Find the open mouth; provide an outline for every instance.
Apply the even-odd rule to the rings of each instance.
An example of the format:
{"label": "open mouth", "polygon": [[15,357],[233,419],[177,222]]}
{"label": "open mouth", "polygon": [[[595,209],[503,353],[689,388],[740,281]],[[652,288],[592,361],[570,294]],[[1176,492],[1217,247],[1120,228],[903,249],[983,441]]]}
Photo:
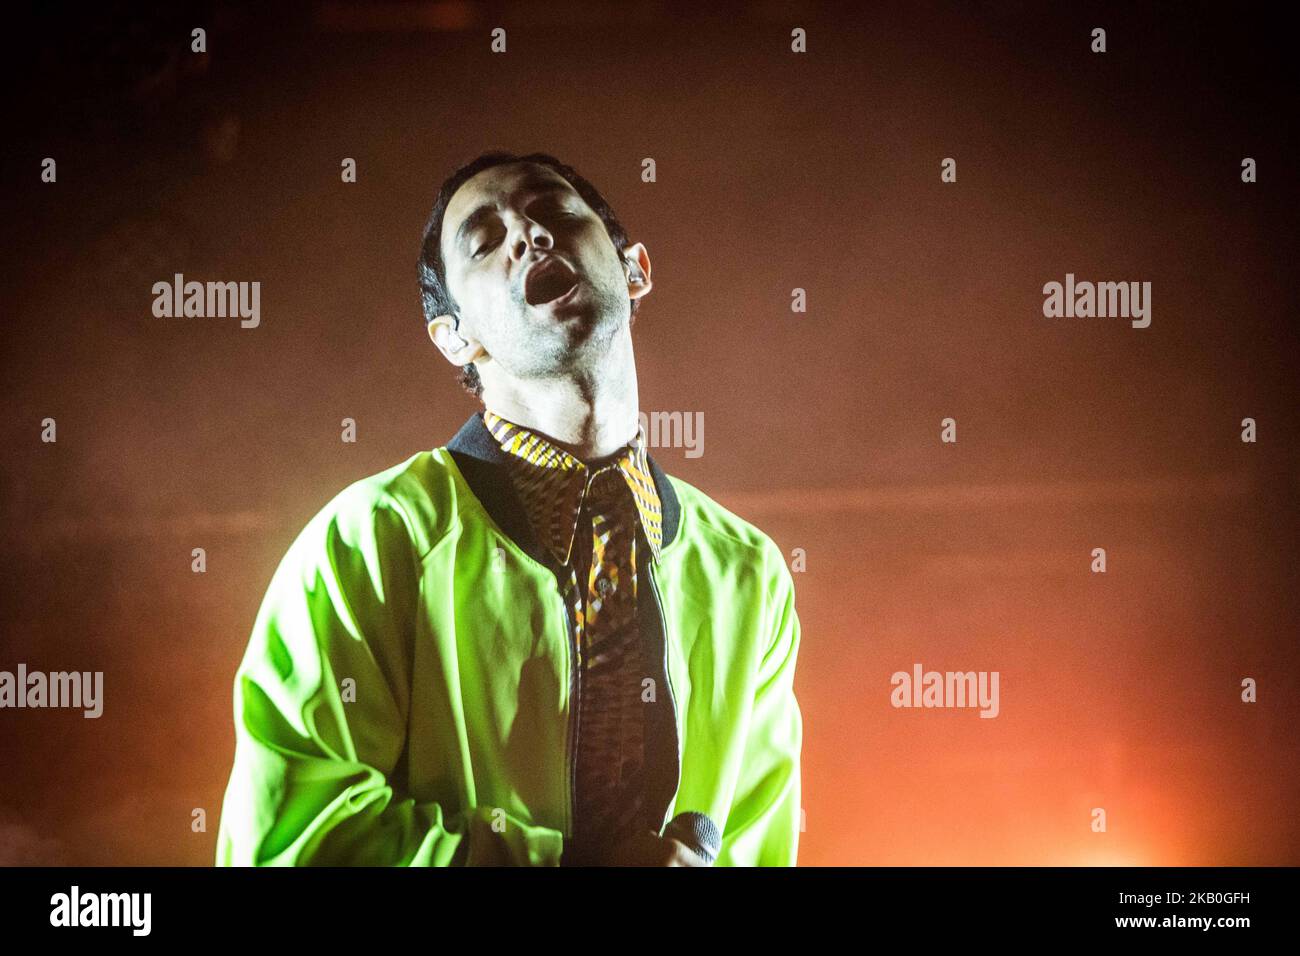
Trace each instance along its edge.
{"label": "open mouth", "polygon": [[528,304],[535,306],[547,304],[566,297],[578,286],[577,276],[562,260],[552,257],[533,267],[525,278],[525,298]]}

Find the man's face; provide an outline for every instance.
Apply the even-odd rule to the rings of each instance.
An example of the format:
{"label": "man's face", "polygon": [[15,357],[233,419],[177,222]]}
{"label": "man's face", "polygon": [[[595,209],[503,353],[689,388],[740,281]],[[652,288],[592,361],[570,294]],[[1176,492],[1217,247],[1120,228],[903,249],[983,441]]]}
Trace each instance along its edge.
{"label": "man's face", "polygon": [[547,166],[530,163],[510,163],[485,169],[464,183],[453,196],[445,213],[440,240],[448,287],[460,310],[460,333],[484,351],[506,373],[517,378],[548,378],[597,364],[630,316],[628,276],[602,221],[567,181]]}

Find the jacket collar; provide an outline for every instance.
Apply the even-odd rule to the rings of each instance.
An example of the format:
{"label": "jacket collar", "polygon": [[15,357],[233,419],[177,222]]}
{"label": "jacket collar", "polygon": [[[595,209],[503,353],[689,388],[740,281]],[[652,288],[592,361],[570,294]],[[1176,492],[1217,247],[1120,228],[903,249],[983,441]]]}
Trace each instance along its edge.
{"label": "jacket collar", "polygon": [[541,434],[510,421],[489,409],[483,413],[483,421],[509,456],[520,498],[529,511],[534,530],[546,540],[557,560],[566,563],[572,554],[581,510],[590,493],[590,483],[596,473],[611,471],[620,477],[635,507],[644,534],[657,560],[660,549],[662,505],[652,479],[647,487],[646,478],[650,475],[643,429],[638,426],[637,433],[625,446],[598,465],[582,461]]}
{"label": "jacket collar", "polygon": [[[527,512],[514,489],[508,468],[508,454],[485,424],[482,409],[474,412],[445,446],[453,456],[471,490],[503,532],[539,563],[549,567],[554,563],[553,557],[534,532]],[[661,502],[663,535],[661,548],[667,548],[675,539],[680,522],[680,503],[667,475],[647,450],[647,461]]]}

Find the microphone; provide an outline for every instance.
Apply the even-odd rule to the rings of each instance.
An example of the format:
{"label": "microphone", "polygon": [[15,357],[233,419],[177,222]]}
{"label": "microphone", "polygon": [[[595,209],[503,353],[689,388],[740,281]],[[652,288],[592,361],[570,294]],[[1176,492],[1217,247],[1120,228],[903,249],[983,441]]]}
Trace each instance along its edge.
{"label": "microphone", "polygon": [[694,811],[686,811],[677,815],[667,825],[661,835],[678,840],[711,865],[716,861],[721,849],[721,834],[718,827],[706,814]]}

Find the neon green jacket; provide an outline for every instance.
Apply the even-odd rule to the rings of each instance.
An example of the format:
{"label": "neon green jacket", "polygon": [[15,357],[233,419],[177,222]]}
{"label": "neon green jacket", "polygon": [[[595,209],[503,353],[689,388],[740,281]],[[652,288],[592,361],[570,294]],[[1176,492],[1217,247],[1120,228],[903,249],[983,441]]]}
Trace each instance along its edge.
{"label": "neon green jacket", "polygon": [[[448,443],[344,488],[298,535],[271,580],[234,682],[235,755],[221,813],[216,854],[217,865],[558,865],[572,824],[572,789],[579,676],[555,560],[537,540],[505,470],[503,452],[476,412]],[[649,458],[663,509],[664,545],[658,562],[640,545],[638,617],[647,660],[657,662],[647,686],[646,793],[665,822],[683,810],[706,812],[724,832],[717,865],[795,865],[799,838],[802,719],[792,686],[800,635],[791,573],[773,540],[684,481],[666,474]]]}

